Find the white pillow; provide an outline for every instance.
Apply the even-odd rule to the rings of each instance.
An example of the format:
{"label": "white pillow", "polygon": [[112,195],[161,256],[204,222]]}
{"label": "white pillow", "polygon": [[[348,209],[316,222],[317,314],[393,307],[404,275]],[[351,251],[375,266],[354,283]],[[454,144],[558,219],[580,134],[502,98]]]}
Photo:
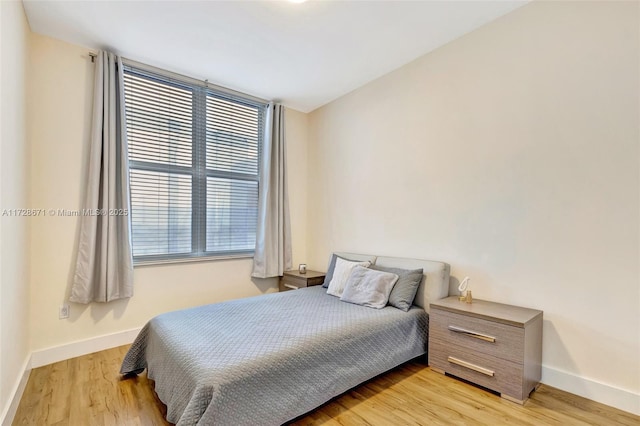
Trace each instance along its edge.
{"label": "white pillow", "polygon": [[340,300],[347,302],[378,309],[384,308],[387,305],[391,291],[398,280],[399,276],[393,273],[373,270],[359,266],[355,266],[347,281],[342,295]]}
{"label": "white pillow", "polygon": [[327,294],[333,295],[338,297],[342,296],[346,282],[355,266],[362,266],[366,268],[372,263],[368,261],[358,262],[350,261],[337,257],[334,271],[332,279],[327,288]]}

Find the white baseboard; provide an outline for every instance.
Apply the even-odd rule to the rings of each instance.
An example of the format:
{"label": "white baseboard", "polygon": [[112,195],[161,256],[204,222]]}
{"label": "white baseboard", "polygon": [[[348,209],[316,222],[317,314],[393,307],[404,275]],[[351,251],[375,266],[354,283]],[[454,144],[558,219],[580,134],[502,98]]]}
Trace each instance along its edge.
{"label": "white baseboard", "polygon": [[31,355],[26,357],[21,370],[21,374],[11,391],[9,398],[9,402],[0,416],[0,424],[3,426],[10,426],[13,422],[16,413],[23,394],[26,387],[31,369]]}
{"label": "white baseboard", "polygon": [[598,381],[583,377],[578,376],[568,372],[545,366],[542,366],[542,377],[541,382],[548,385],[586,398],[633,414],[640,415],[640,394],[627,390],[618,388]]}
{"label": "white baseboard", "polygon": [[62,345],[56,346],[34,351],[31,358],[31,367],[35,368],[57,362],[76,357],[132,343],[139,332],[142,328],[136,328],[123,331],[72,342]]}

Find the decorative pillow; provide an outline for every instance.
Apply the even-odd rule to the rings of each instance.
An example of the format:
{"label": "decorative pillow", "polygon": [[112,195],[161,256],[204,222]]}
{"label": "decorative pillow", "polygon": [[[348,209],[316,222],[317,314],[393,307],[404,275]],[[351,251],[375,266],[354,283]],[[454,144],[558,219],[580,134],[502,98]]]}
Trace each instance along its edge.
{"label": "decorative pillow", "polygon": [[400,277],[391,292],[388,303],[393,306],[406,312],[412,305],[418,289],[423,277],[423,269],[408,270],[399,268],[384,267],[376,265],[371,265],[370,269],[380,271],[396,274]]}
{"label": "decorative pillow", "polygon": [[327,288],[333,276],[337,257],[339,258],[350,261],[362,262],[367,260],[371,262],[376,258],[374,256],[370,256],[360,255],[358,259],[354,259],[338,255],[334,253],[331,256],[323,284],[322,287]]}
{"label": "decorative pillow", "polygon": [[373,308],[380,309],[386,306],[392,289],[398,280],[398,275],[391,273],[374,270],[359,266],[355,266],[352,271],[346,283],[344,290],[340,299],[343,301]]}
{"label": "decorative pillow", "polygon": [[329,283],[327,290],[327,294],[333,295],[338,297],[342,296],[343,291],[348,278],[355,266],[361,266],[366,268],[370,265],[370,261],[358,262],[350,261],[337,257],[331,281]]}

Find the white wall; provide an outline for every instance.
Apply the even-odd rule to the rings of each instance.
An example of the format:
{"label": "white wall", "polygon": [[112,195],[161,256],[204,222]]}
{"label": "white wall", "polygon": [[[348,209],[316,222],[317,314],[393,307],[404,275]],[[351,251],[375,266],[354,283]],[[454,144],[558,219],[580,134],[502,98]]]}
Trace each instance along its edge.
{"label": "white wall", "polygon": [[[29,31],[21,2],[1,1],[0,9],[0,213],[7,209],[28,208],[28,175],[27,171],[28,153],[26,103]],[[0,422],[4,418],[14,393],[21,379],[29,354],[29,263],[27,252],[29,233],[29,219],[25,217],[14,217],[2,215],[0,219]]]}
{"label": "white wall", "polygon": [[[252,260],[248,259],[136,267],[134,273],[135,294],[133,298],[105,304],[71,305],[71,319],[58,321],[58,306],[67,299],[74,265],[78,224],[77,217],[48,217],[34,219],[31,238],[31,317],[33,324],[31,346],[34,351],[111,333],[115,333],[141,326],[154,315],[181,308],[260,294],[277,290],[277,280],[252,280],[250,276]],[[39,208],[76,210],[80,206],[86,169],[87,145],[89,138],[94,66],[88,58],[89,49],[33,34],[31,48],[32,71],[30,81],[33,89],[29,98],[30,136],[33,153],[30,166],[32,190],[31,204]],[[306,115],[289,110],[286,118],[291,166],[290,175],[291,187],[299,193],[299,181],[306,182]],[[291,194],[291,202],[294,261],[304,261],[306,246],[306,195]]]}
{"label": "white wall", "polygon": [[638,2],[533,2],[313,112],[310,117],[308,232],[309,267],[324,268],[330,251],[339,250],[449,261],[454,279],[470,275],[474,297],[544,309],[543,381],[640,414],[639,144],[639,15]]}

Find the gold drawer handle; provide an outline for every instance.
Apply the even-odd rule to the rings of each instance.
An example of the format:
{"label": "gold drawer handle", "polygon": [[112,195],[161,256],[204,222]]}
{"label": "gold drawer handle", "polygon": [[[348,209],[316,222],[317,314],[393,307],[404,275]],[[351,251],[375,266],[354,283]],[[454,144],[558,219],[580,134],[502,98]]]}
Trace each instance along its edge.
{"label": "gold drawer handle", "polygon": [[448,328],[451,331],[458,333],[464,334],[468,336],[487,341],[495,344],[496,338],[492,336],[469,330],[460,327],[449,325]]}
{"label": "gold drawer handle", "polygon": [[283,286],[290,289],[296,290],[300,288],[300,287],[290,284],[284,283]]}
{"label": "gold drawer handle", "polygon": [[493,377],[495,373],[491,370],[476,365],[453,357],[449,356],[447,360],[451,363],[464,367],[489,376]]}

